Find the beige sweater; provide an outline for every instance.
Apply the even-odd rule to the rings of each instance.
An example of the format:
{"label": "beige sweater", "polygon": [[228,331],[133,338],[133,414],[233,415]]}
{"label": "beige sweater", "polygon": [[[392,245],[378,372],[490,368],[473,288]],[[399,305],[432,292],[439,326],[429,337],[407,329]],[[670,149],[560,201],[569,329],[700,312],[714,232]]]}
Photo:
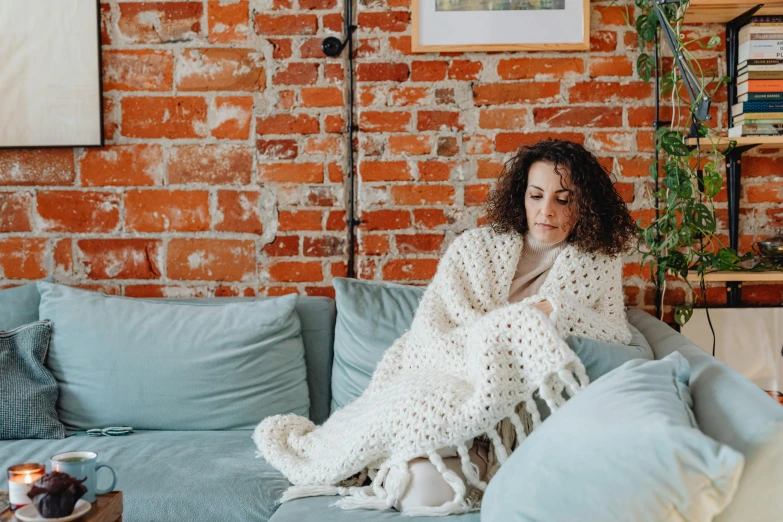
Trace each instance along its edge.
{"label": "beige sweater", "polygon": [[508,302],[513,303],[521,301],[525,298],[535,295],[543,283],[557,257],[567,245],[565,240],[555,243],[543,243],[536,240],[529,233],[524,236],[524,243],[510,289]]}

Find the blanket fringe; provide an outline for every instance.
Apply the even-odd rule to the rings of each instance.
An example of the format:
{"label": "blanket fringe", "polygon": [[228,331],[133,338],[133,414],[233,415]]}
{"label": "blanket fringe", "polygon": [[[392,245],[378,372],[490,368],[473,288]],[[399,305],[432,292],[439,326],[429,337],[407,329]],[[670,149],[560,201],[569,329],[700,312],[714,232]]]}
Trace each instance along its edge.
{"label": "blanket fringe", "polygon": [[495,428],[492,428],[486,432],[488,436],[492,442],[494,446],[496,458],[501,466],[507,459],[508,457],[508,452],[503,444],[500,436]]}
{"label": "blanket fringe", "polygon": [[[393,508],[405,493],[411,478],[409,463],[401,461],[392,463],[386,462],[376,471],[372,469],[364,470],[358,480],[345,481],[343,486],[317,485],[289,486],[280,499],[281,503],[304,497],[338,495],[343,497],[331,505],[347,510],[358,509],[383,510]],[[470,512],[478,509],[474,502],[467,498],[468,484],[484,492],[489,484],[481,479],[478,466],[471,461],[467,443],[461,443],[456,446],[465,480],[445,465],[441,456],[436,452],[429,453],[428,458],[454,492],[453,499],[439,506],[427,506],[411,507],[401,512],[406,516],[440,516]],[[538,394],[554,414],[566,401],[563,390],[571,397],[587,386],[589,379],[582,368],[576,368],[575,375],[569,370],[560,370],[557,374],[563,384],[562,388],[546,385],[539,386]],[[507,417],[516,431],[517,446],[527,438],[527,434],[542,423],[540,413],[535,401],[531,397],[519,405],[519,412],[523,407],[528,414],[523,417],[513,410]],[[507,449],[497,429],[493,427],[486,432],[494,448],[497,468],[508,460],[511,447]],[[368,475],[373,480],[368,486],[347,486],[361,483]],[[392,475],[388,472],[393,467],[399,472]]]}
{"label": "blanket fringe", "polygon": [[532,397],[525,402],[525,406],[528,413],[529,413],[532,420],[534,429],[538,427],[542,422],[538,408],[535,402]]}
{"label": "blanket fringe", "polygon": [[467,487],[461,478],[444,464],[441,456],[435,452],[429,453],[429,459],[446,482],[451,486],[455,493],[454,499],[439,506],[427,506],[413,507],[402,511],[402,514],[408,516],[442,516],[446,515],[464,513],[470,510],[470,505],[465,498]]}
{"label": "blanket fringe", "polygon": [[316,496],[333,496],[337,495],[344,496],[349,496],[365,494],[372,489],[370,486],[360,487],[344,487],[324,485],[292,485],[284,492],[279,501],[281,504],[295,499]]}
{"label": "blanket fringe", "polygon": [[482,492],[487,488],[487,483],[480,478],[478,466],[470,460],[469,453],[466,444],[461,444],[456,447],[461,460],[461,468],[469,484],[480,489]]}

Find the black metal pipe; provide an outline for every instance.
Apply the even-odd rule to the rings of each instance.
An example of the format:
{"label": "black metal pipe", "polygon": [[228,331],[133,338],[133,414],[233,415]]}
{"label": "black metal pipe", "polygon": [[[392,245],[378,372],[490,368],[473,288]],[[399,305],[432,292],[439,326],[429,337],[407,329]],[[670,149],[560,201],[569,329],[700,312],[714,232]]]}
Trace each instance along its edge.
{"label": "black metal pipe", "polygon": [[355,190],[356,183],[354,153],[354,131],[359,130],[354,121],[354,108],[355,92],[353,34],[357,27],[353,22],[353,0],[344,0],[345,4],[344,14],[345,40],[341,41],[335,37],[328,37],[322,41],[322,50],[326,56],[333,57],[340,55],[344,48],[348,48],[348,115],[346,128],[347,136],[348,169],[349,199],[349,205],[346,223],[348,227],[348,261],[347,274],[349,278],[354,278],[356,274],[355,259],[355,227],[364,221],[355,218],[355,203],[356,199]]}
{"label": "black metal pipe", "polygon": [[349,185],[349,210],[347,222],[349,233],[348,278],[355,278],[356,274],[355,257],[355,227],[361,222],[355,218],[355,202],[356,198],[355,191],[356,181],[354,155],[354,131],[356,127],[354,123],[354,100],[355,96],[354,81],[354,67],[353,32],[356,27],[352,22],[353,17],[352,0],[345,0],[345,25],[348,43],[348,116],[347,128],[348,138],[348,151],[349,165],[348,169]]}
{"label": "black metal pipe", "polygon": [[[656,137],[660,122],[660,96],[659,73],[658,38],[658,32],[656,28],[654,35],[654,59],[655,65],[654,69],[655,77],[655,121],[653,122],[654,138]],[[655,214],[656,242],[660,245],[660,235],[658,223],[659,215],[659,202],[658,193],[660,186],[658,174],[654,180],[655,204]],[[656,318],[660,318],[661,314],[662,300],[662,293],[660,285],[660,280],[655,286],[655,296]],[[657,146],[654,145],[655,163],[657,174],[660,173],[659,162],[659,151]],[[657,274],[652,275],[657,278]]]}
{"label": "black metal pipe", "polygon": [[[728,210],[729,220],[729,246],[739,253],[739,226],[741,179],[741,155],[752,146],[737,147],[729,152],[726,158]],[[727,110],[728,126],[732,125],[732,106],[736,101],[736,77],[738,54],[738,32],[764,4],[758,4],[726,24],[726,48],[727,74],[731,79],[727,86]],[[741,301],[741,282],[728,282],[727,287],[727,304],[732,307],[739,306]]]}

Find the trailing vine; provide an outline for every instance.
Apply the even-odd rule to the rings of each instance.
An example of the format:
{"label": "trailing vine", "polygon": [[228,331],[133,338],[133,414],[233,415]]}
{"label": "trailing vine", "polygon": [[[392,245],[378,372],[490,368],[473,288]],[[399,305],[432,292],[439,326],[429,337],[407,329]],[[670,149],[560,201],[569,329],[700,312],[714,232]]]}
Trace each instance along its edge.
{"label": "trailing vine", "polygon": [[[710,271],[748,270],[755,271],[779,268],[767,261],[757,259],[752,252],[741,255],[723,243],[717,233],[717,223],[714,200],[723,187],[723,176],[719,169],[737,142],[726,140],[716,129],[696,120],[694,115],[697,104],[707,93],[707,86],[714,84],[707,95],[712,98],[717,91],[732,80],[729,76],[717,77],[714,71],[708,78],[697,58],[691,53],[690,48],[713,49],[720,44],[720,36],[712,35],[684,41],[680,30],[689,2],[685,0],[681,5],[667,4],[660,6],[664,16],[660,20],[653,0],[634,0],[636,10],[629,6],[624,11],[625,21],[636,29],[640,53],[636,62],[638,76],[647,83],[652,79],[656,66],[654,56],[647,52],[653,46],[658,45],[658,70],[663,71],[661,24],[667,24],[673,29],[678,53],[688,64],[698,80],[700,89],[695,100],[690,99],[675,64],[660,75],[660,92],[671,99],[671,124],[656,130],[654,140],[660,159],[651,163],[649,170],[651,178],[660,182],[659,191],[650,191],[651,206],[655,208],[654,198],[658,198],[658,218],[646,225],[641,219],[637,222],[644,244],[639,250],[642,254],[642,265],[649,264],[652,282],[665,294],[668,276],[682,279],[693,292],[688,276],[692,271],[698,275],[701,294],[694,292],[698,304],[706,294],[704,275]],[[675,306],[674,317],[677,324],[684,325],[693,314],[693,303]],[[705,154],[700,144],[708,143],[709,154]],[[630,20],[629,11],[638,13],[634,20]],[[697,138],[696,145],[687,138]],[[691,136],[692,128],[697,136]]]}

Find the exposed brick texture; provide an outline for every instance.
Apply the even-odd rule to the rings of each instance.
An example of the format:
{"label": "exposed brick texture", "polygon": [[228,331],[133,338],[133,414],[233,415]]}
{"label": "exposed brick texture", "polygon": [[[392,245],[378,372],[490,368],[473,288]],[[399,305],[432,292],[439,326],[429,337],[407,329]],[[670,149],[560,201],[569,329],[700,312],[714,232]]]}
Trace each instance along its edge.
{"label": "exposed brick texture", "polygon": [[[99,149],[0,150],[0,286],[16,285],[51,274],[64,283],[131,296],[279,295],[291,292],[332,296],[331,278],[347,274],[348,229],[347,56],[325,58],[320,45],[324,37],[343,34],[342,0],[215,0],[142,2],[102,0],[101,19],[106,147]],[[484,222],[480,206],[516,148],[551,136],[575,140],[592,150],[617,178],[617,188],[637,219],[651,219],[649,165],[653,157],[654,86],[641,80],[635,70],[637,35],[624,21],[620,8],[605,0],[591,2],[591,50],[584,52],[446,53],[413,54],[410,49],[411,18],[408,0],[363,0],[358,3],[358,29],[355,42],[357,219],[357,270],[359,277],[427,284],[454,235]],[[783,157],[778,149],[750,151],[743,161],[741,247],[783,230]],[[624,290],[629,306],[651,309],[654,292],[637,254],[626,259]],[[780,285],[745,285],[746,302],[780,303]],[[723,42],[716,50],[691,49],[703,67],[725,75]],[[725,87],[715,98],[713,121],[726,123]],[[687,39],[721,32],[720,25],[683,28]],[[717,202],[722,238],[727,234],[725,189]],[[675,303],[686,298],[682,284],[673,284],[666,302]],[[708,288],[712,302],[725,301],[725,291],[716,285]],[[663,119],[669,119],[668,100],[663,99]]]}

